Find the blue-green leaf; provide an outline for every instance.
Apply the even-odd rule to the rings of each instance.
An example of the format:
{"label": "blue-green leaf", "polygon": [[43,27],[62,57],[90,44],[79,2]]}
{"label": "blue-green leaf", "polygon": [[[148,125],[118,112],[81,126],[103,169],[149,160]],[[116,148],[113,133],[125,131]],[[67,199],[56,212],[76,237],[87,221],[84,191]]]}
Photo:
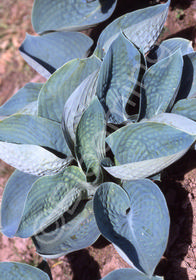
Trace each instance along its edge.
{"label": "blue-green leaf", "polygon": [[170,3],[170,0],[168,0],[167,3],[158,5],[135,11],[131,13],[126,14],[116,19],[103,30],[98,40],[97,47],[95,51],[96,55],[102,59],[112,42],[116,39],[121,32],[123,32],[129,40],[130,40],[137,46],[146,53],[151,47],[154,43],[159,35],[165,22],[167,16]]}
{"label": "blue-green leaf", "polygon": [[148,121],[150,122],[154,122],[163,124],[168,125],[183,132],[193,136],[194,138],[196,135],[196,123],[186,117],[172,113],[163,113],[156,116],[155,116]]}
{"label": "blue-green leaf", "polygon": [[[76,58],[81,58],[86,57],[91,46],[93,42],[91,38],[82,33],[76,32],[53,32],[55,33],[50,33],[39,36],[34,36],[27,34],[26,37],[19,50],[24,59],[38,72],[42,75],[47,78],[57,69],[70,60]],[[47,70],[49,74],[44,74]],[[44,69],[46,70],[44,73]]]}
{"label": "blue-green leaf", "polygon": [[11,176],[8,181],[5,188],[1,205],[1,232],[5,235],[9,237],[13,237],[17,231],[19,224],[21,220],[24,208],[25,203],[28,193],[31,189],[32,185],[38,178],[37,176],[30,175],[19,171],[15,171]]}
{"label": "blue-green leaf", "polygon": [[76,202],[84,199],[88,199],[95,191],[94,187],[93,187],[85,182],[85,175],[81,172],[79,168],[74,166],[71,166],[66,168],[63,172],[53,176],[45,176],[38,179],[33,185],[27,197],[21,221],[16,235],[25,238],[33,235],[41,231],[57,220],[64,212],[68,211],[71,206]]}
{"label": "blue-green leaf", "polygon": [[177,51],[179,48],[183,56],[188,54],[194,52],[194,50],[192,46],[192,42],[186,39],[182,38],[172,38],[170,39],[164,40],[157,48],[156,46],[154,51],[153,49],[152,52],[147,57],[147,61],[151,63],[154,63],[171,55]]}
{"label": "blue-green leaf", "polygon": [[49,276],[44,272],[41,270],[37,268],[26,264],[14,262],[0,262],[0,276],[2,280],[50,280]]}
{"label": "blue-green leaf", "polygon": [[117,1],[115,0],[109,0],[105,1],[94,0],[90,1],[86,0],[83,1],[79,0],[59,0],[58,3],[54,1],[48,0],[35,0],[32,13],[32,23],[34,28],[37,33],[42,33],[47,31],[62,30],[83,30],[101,22],[107,19],[113,12],[115,8]]}
{"label": "blue-green leaf", "polygon": [[62,127],[66,141],[71,149],[74,153],[75,135],[77,126],[80,120],[82,115],[86,109],[87,109],[95,95],[96,91],[97,84],[98,70],[89,75],[82,83],[81,81],[81,83],[70,96],[66,102],[64,108],[64,110],[62,118]]}
{"label": "blue-green leaf", "polygon": [[41,116],[61,123],[64,105],[65,103],[73,92],[80,84],[83,80],[87,78],[91,73],[99,69],[100,65],[100,60],[94,55],[89,58],[85,59],[75,59],[67,63],[55,72],[45,84],[42,89],[39,96],[38,114]]}
{"label": "blue-green leaf", "polygon": [[130,124],[121,128],[106,138],[106,141],[110,147],[115,157],[115,162],[117,166],[108,167],[104,167],[109,173],[116,177],[126,180],[138,179],[148,177],[159,172],[184,155],[194,142],[196,138],[196,123],[193,121],[179,115],[165,113],[165,114],[156,115],[157,117],[145,122]]}
{"label": "blue-green leaf", "polygon": [[35,101],[37,101],[40,90],[41,90],[42,84],[34,83],[28,83],[22,88],[12,97],[4,104],[0,107],[0,116],[8,116],[18,112],[19,111],[26,106],[30,104]]}
{"label": "blue-green leaf", "polygon": [[188,98],[192,98],[196,97],[196,52],[193,52],[183,57],[184,60],[184,64],[182,76],[181,83],[178,94],[176,100],[177,101],[181,99]]}
{"label": "blue-green leaf", "polygon": [[137,269],[151,277],[152,277],[154,270],[166,248],[168,237],[170,220],[166,202],[163,195],[158,187],[151,181],[146,179],[144,180],[128,181],[123,183],[123,189],[114,183],[103,183],[98,189],[94,198],[94,208],[97,224],[102,234],[110,241],[120,248],[126,255]]}
{"label": "blue-green leaf", "polygon": [[4,142],[0,142],[0,157],[3,161],[17,169],[23,172],[31,174],[40,176],[47,175],[53,175],[59,172],[63,169],[68,165],[69,165],[73,158],[70,154],[66,157],[61,158],[57,156],[53,153],[39,146],[26,144],[17,144]]}
{"label": "blue-green leaf", "polygon": [[0,141],[5,142],[20,144],[27,144],[36,145],[49,148],[57,151],[68,156],[72,155],[70,151],[66,144],[60,124],[57,123],[50,120],[39,117],[19,114],[16,114],[1,121],[0,122]]}
{"label": "blue-green leaf", "polygon": [[154,276],[150,278],[146,275],[145,275],[134,269],[128,268],[125,268],[121,269],[115,270],[110,273],[103,278],[101,279],[104,280],[138,280],[164,280],[163,277],[155,276]]}
{"label": "blue-green leaf", "polygon": [[182,56],[180,51],[177,52],[153,65],[144,75],[142,82],[141,92],[140,117],[150,118],[161,113],[170,111],[177,95],[181,79],[183,66],[183,61]]}
{"label": "blue-green leaf", "polygon": [[33,57],[29,56],[29,55],[22,51],[20,51],[20,53],[24,60],[35,70],[43,77],[47,80],[56,69],[54,68],[50,65]]}
{"label": "blue-green leaf", "polygon": [[100,232],[97,226],[93,210],[92,200],[86,202],[82,202],[75,208],[73,213],[67,213],[60,217],[59,221],[56,221],[53,227],[47,229],[41,233],[37,235],[33,236],[33,241],[36,247],[38,253],[44,257],[49,258],[56,258],[67,254],[87,247],[91,245],[96,241],[100,234]]}
{"label": "blue-green leaf", "polygon": [[100,103],[96,96],[90,105],[84,113],[81,118],[76,131],[76,141],[75,150],[78,161],[80,165],[84,170],[89,178],[95,176],[98,180],[100,173],[100,165],[101,161],[104,157],[105,153],[105,114],[103,108]]}
{"label": "blue-green leaf", "polygon": [[97,88],[97,95],[100,101],[106,109],[106,113],[108,113],[109,122],[116,123],[120,123],[127,120],[125,109],[126,104],[132,93],[137,83],[140,70],[141,60],[141,54],[137,49],[125,36],[121,34],[111,45],[105,57],[101,66],[99,76]]}
{"label": "blue-green leaf", "polygon": [[37,100],[32,102],[31,102],[18,111],[17,113],[27,115],[37,116],[38,114],[38,102]]}
{"label": "blue-green leaf", "polygon": [[196,97],[196,52],[194,52],[192,53],[187,55],[188,59],[191,61],[192,67],[192,82],[190,90],[188,94],[188,98],[191,98]]}
{"label": "blue-green leaf", "polygon": [[183,99],[178,101],[174,106],[171,112],[173,113],[182,115],[195,121],[196,121],[196,98],[192,98],[188,99]]}

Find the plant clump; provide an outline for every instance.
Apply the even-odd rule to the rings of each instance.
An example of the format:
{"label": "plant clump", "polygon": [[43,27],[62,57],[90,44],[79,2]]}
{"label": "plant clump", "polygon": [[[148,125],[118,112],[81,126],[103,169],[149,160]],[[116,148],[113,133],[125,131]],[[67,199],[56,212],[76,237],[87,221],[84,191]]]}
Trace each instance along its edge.
{"label": "plant clump", "polygon": [[[163,278],[153,274],[167,246],[170,224],[169,212],[164,196],[155,181],[164,169],[183,156],[189,149],[194,148],[196,137],[196,55],[189,41],[181,38],[168,39],[157,46],[155,44],[167,17],[170,1],[124,15],[110,23],[102,32],[92,53],[88,52],[93,43],[91,38],[79,32],[104,20],[111,15],[116,5],[116,1],[68,1],[35,0],[32,15],[32,23],[39,36],[27,36],[20,48],[20,52],[30,65],[47,78],[46,84],[28,83],[0,108],[0,158],[16,168],[6,185],[1,206],[1,232],[9,237],[17,236],[23,238],[31,237],[38,253],[45,258],[55,258],[89,246],[94,243],[101,234],[111,242],[119,253],[133,268],[115,270],[102,279],[129,279],[158,280]],[[0,271],[7,280],[14,274],[15,279],[49,279],[47,274],[37,269],[23,264],[2,262],[0,266]]]}

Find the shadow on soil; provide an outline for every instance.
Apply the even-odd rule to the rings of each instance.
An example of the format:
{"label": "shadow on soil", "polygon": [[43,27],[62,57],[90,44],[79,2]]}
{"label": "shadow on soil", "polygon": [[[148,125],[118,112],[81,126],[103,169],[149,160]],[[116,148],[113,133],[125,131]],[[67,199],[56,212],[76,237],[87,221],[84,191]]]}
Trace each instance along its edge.
{"label": "shadow on soil", "polygon": [[[71,253],[67,255],[68,263],[69,261],[73,274],[73,278],[72,280],[101,280],[100,269],[98,262],[94,260],[94,259],[89,253],[86,249],[84,249],[79,251]],[[102,236],[101,235],[98,239],[92,246],[93,247],[97,249],[102,249],[109,245],[111,243]]]}
{"label": "shadow on soil", "polygon": [[165,170],[162,177],[162,182],[160,186],[166,198],[170,214],[171,222],[169,239],[167,248],[165,253],[159,264],[156,269],[156,274],[164,276],[164,280],[177,280],[181,279],[185,280],[189,280],[188,274],[186,269],[181,267],[181,263],[188,252],[188,249],[192,242],[192,236],[193,214],[192,208],[189,197],[191,193],[190,184],[181,183],[184,179],[184,175],[196,167],[196,151],[189,151],[184,157],[174,164]]}
{"label": "shadow on soil", "polygon": [[92,256],[90,256],[88,251],[84,249],[67,255],[67,258],[70,264],[73,274],[73,276],[72,280],[97,280],[101,279],[101,276],[99,270],[99,266],[98,262],[96,262]]}
{"label": "shadow on soil", "polygon": [[48,261],[43,260],[38,266],[37,268],[38,268],[43,271],[49,276],[50,280],[53,280],[50,268],[47,262]]}
{"label": "shadow on soil", "polygon": [[171,0],[171,7],[174,8],[186,9],[186,8],[190,7],[191,3],[192,5],[193,0]]}

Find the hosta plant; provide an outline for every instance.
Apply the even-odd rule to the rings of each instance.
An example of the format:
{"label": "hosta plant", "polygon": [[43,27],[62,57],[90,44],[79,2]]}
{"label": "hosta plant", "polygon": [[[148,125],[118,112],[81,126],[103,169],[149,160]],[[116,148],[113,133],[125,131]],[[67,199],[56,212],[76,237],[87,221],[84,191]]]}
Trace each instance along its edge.
{"label": "hosta plant", "polygon": [[87,56],[89,52],[89,50],[93,43],[92,39],[83,33],[79,32],[88,28],[94,26],[110,17],[116,6],[117,0],[68,0],[58,0],[58,3],[50,0],[35,0],[34,3],[32,13],[32,24],[35,30],[40,36],[32,36],[27,34],[26,38],[20,48],[20,52],[24,59],[36,70],[42,75],[47,78],[58,68],[68,61],[75,58],[83,58]]}
{"label": "hosta plant", "polygon": [[[43,51],[43,58],[24,50],[26,42],[21,48],[29,62],[47,71],[52,66],[49,78],[45,84],[37,84],[29,83],[0,108],[0,158],[16,168],[6,185],[1,206],[1,232],[9,237],[17,236],[23,238],[31,237],[39,254],[45,258],[55,258],[86,247],[94,243],[101,234],[113,243],[118,252],[133,268],[117,270],[107,275],[104,279],[158,280],[163,278],[153,274],[167,246],[170,220],[165,198],[153,179],[164,169],[183,156],[194,145],[196,138],[196,98],[196,54],[188,40],[177,38],[164,41],[158,46],[153,47],[160,33],[166,18],[170,2],[171,1],[127,14],[115,20],[102,31],[94,51],[90,57],[73,59],[60,57],[60,64],[54,66],[56,58],[51,51],[53,47],[47,38],[47,43],[51,61],[47,61]],[[46,15],[42,14],[42,5],[49,5],[49,10],[54,8],[54,1],[35,1],[33,11],[33,24],[36,31],[46,34],[38,37],[44,50],[44,36],[53,35],[64,29],[82,29],[77,22],[65,27],[68,21],[63,22],[59,21],[63,1],[59,1],[62,5],[55,4],[55,24],[51,25]],[[10,279],[10,273],[21,273],[24,279],[31,279],[30,275],[34,272],[34,279],[49,279],[43,273],[18,263],[0,263],[0,272],[4,271],[5,279]],[[36,50],[36,41],[28,39],[29,48]],[[88,7],[98,1],[85,1]],[[53,41],[57,50],[63,46]],[[85,28],[91,23],[84,23]],[[57,31],[50,34],[50,30]]]}

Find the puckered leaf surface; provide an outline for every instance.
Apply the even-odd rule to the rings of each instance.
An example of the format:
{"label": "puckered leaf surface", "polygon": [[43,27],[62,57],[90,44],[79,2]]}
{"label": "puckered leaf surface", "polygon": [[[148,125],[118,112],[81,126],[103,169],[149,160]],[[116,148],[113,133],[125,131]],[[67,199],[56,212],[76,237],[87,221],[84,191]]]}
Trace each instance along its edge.
{"label": "puckered leaf surface", "polygon": [[147,56],[147,60],[151,63],[154,63],[171,55],[180,49],[181,52],[183,56],[188,54],[194,52],[194,50],[192,46],[192,42],[186,39],[182,38],[176,38],[173,38],[162,41],[160,45],[150,52],[150,55]]}
{"label": "puckered leaf surface", "polygon": [[45,84],[42,89],[39,96],[39,101],[38,114],[41,116],[61,123],[63,111],[64,106],[69,97],[73,92],[80,84],[84,80],[91,74],[95,71],[100,68],[100,60],[94,55],[89,58],[83,59],[75,59],[69,62],[68,62],[55,72]]}
{"label": "puckered leaf surface", "polygon": [[195,137],[196,133],[196,123],[186,117],[172,113],[163,113],[156,116],[155,116],[149,120],[149,122],[152,121],[156,121],[154,122],[165,124],[180,130]]}
{"label": "puckered leaf surface", "polygon": [[1,121],[0,122],[0,141],[5,142],[19,144],[25,144],[36,145],[49,148],[53,150],[61,153],[68,156],[72,155],[65,141],[62,130],[60,124],[47,119],[35,116],[18,114],[16,114]]}
{"label": "puckered leaf surface", "polygon": [[108,114],[109,122],[116,123],[120,123],[127,120],[125,109],[128,100],[134,89],[137,84],[141,63],[141,54],[137,49],[124,35],[120,34],[116,40],[112,43],[105,57],[101,66],[99,76],[97,88],[97,95],[100,101],[106,109],[106,113]]}
{"label": "puckered leaf surface", "polygon": [[144,75],[142,81],[140,107],[140,117],[150,118],[161,113],[168,112],[172,107],[178,92],[179,87],[181,79],[183,66],[183,61],[181,52],[177,50],[177,52],[155,64],[151,67],[149,69]]}
{"label": "puckered leaf surface", "polygon": [[83,30],[101,22],[105,20],[110,17],[114,10],[117,2],[116,0],[94,0],[90,1],[86,0],[82,1],[78,0],[59,0],[57,4],[55,1],[47,0],[35,0],[32,13],[32,23],[34,28],[37,33],[42,33],[46,31],[55,30]]}
{"label": "puckered leaf surface", "polygon": [[173,113],[182,115],[195,121],[196,121],[196,98],[192,98],[188,99],[183,99],[178,101],[174,106],[171,112]]}
{"label": "puckered leaf surface", "polygon": [[17,169],[23,172],[33,175],[41,176],[46,175],[53,175],[59,172],[73,160],[73,158],[70,154],[66,157],[61,157],[63,158],[57,156],[53,153],[39,146],[26,144],[17,144],[4,142],[0,142],[0,157],[3,161]]}
{"label": "puckered leaf surface", "polygon": [[105,154],[105,134],[106,136],[105,127],[105,114],[103,108],[100,103],[96,96],[82,116],[78,125],[76,132],[76,141],[75,150],[78,161],[80,165],[84,170],[89,178],[94,176],[98,179],[100,172],[100,164]]}
{"label": "puckered leaf surface", "polygon": [[1,205],[1,229],[2,233],[9,237],[13,237],[15,234],[17,230],[22,217],[23,212],[25,203],[28,193],[31,189],[32,185],[38,178],[37,176],[30,175],[16,170],[11,176],[8,181],[5,188]]}
{"label": "puckered leaf surface", "polygon": [[72,151],[74,150],[75,138],[76,129],[79,122],[84,111],[87,109],[95,95],[96,91],[98,73],[98,69],[97,71],[95,71],[86,78],[75,90],[68,99],[65,104],[63,113],[62,122],[62,127],[66,141]]}
{"label": "puckered leaf surface", "polygon": [[37,101],[39,93],[40,89],[41,91],[42,84],[34,83],[28,83],[22,88],[12,97],[4,104],[0,107],[0,117],[9,116],[15,113],[16,113],[33,102]]}
{"label": "puckered leaf surface", "polygon": [[63,172],[53,176],[46,176],[42,177],[35,182],[32,187],[28,194],[24,209],[22,218],[16,235],[25,238],[33,235],[41,231],[57,220],[64,212],[68,211],[71,206],[79,199],[80,200],[86,199],[94,193],[95,189],[85,182],[85,175],[81,172],[79,168],[74,166],[71,166],[66,168]]}
{"label": "puckered leaf surface", "polygon": [[53,32],[55,33],[50,33],[39,36],[34,36],[27,34],[25,39],[20,48],[20,52],[23,57],[27,62],[32,67],[38,72],[42,75],[47,78],[57,69],[70,60],[76,58],[83,58],[87,56],[89,48],[90,48],[93,42],[91,38],[82,33],[76,32]]}
{"label": "puckered leaf surface", "polygon": [[94,208],[96,220],[101,233],[109,240],[119,247],[126,255],[137,269],[147,274],[150,278],[153,274],[154,270],[166,248],[169,230],[170,219],[165,199],[159,188],[152,181],[145,179],[146,180],[127,181],[123,183],[123,188],[122,188],[114,183],[103,183],[96,192],[94,199]]}
{"label": "puckered leaf surface", "polygon": [[150,176],[159,172],[184,155],[194,142],[196,138],[196,123],[184,117],[169,113],[171,114],[161,114],[148,121],[128,125],[119,129],[106,138],[106,141],[110,147],[115,157],[116,166],[108,167],[104,167],[109,173],[116,177],[126,180],[144,178]]}
{"label": "puckered leaf surface", "polygon": [[26,264],[14,262],[0,262],[0,271],[1,279],[6,280],[48,280],[50,279],[48,275],[44,272],[41,270],[37,268]]}
{"label": "puckered leaf surface", "polygon": [[170,0],[168,0],[167,3],[158,5],[135,11],[131,13],[126,14],[116,19],[103,30],[98,40],[97,47],[95,53],[102,59],[112,42],[116,39],[122,31],[128,39],[132,41],[132,42],[146,53],[151,47],[154,43],[159,35],[165,22],[167,16],[170,3]]}
{"label": "puckered leaf surface", "polygon": [[188,95],[188,98],[191,98],[196,97],[196,52],[194,52],[192,53],[187,55],[188,58],[191,62],[192,66],[192,83],[191,88]]}
{"label": "puckered leaf surface", "polygon": [[96,241],[100,234],[100,232],[97,226],[93,210],[92,200],[89,201],[85,202],[84,201],[76,206],[78,207],[73,209],[74,211],[69,212],[60,217],[60,218],[52,227],[47,229],[41,233],[37,235],[33,236],[33,240],[36,247],[38,253],[44,257],[49,258],[56,258],[67,254],[87,247],[91,245]]}
{"label": "puckered leaf surface", "polygon": [[181,83],[178,94],[176,100],[176,102],[180,100],[180,99],[191,98],[195,98],[196,96],[196,52],[195,52],[188,54],[183,57],[184,61],[184,65],[183,70]]}

